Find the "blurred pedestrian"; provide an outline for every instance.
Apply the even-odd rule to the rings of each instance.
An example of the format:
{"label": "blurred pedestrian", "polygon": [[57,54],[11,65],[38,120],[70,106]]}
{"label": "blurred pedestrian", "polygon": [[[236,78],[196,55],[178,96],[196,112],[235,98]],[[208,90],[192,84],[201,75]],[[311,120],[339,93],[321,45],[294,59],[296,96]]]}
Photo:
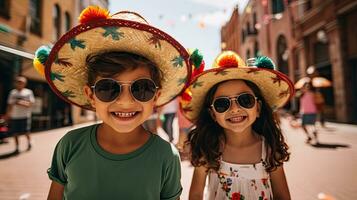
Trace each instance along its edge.
{"label": "blurred pedestrian", "polygon": [[319,121],[321,125],[321,127],[326,128],[325,123],[324,109],[325,107],[325,99],[319,88],[317,88],[315,92],[315,102],[317,110],[317,118]]}
{"label": "blurred pedestrian", "polygon": [[5,118],[9,120],[9,127],[10,135],[14,136],[15,142],[15,153],[19,153],[19,140],[18,135],[25,134],[28,143],[27,150],[30,150],[32,146],[30,137],[31,123],[31,106],[34,104],[35,100],[32,90],[25,88],[27,83],[27,79],[22,76],[18,76],[15,80],[15,89],[11,90],[8,99],[7,104],[8,102],[7,110]]}
{"label": "blurred pedestrian", "polygon": [[177,99],[172,100],[172,101],[165,105],[161,108],[158,109],[158,115],[163,117],[162,127],[164,131],[165,131],[169,138],[169,142],[173,142],[174,138],[174,131],[173,122],[176,116],[176,114],[178,111],[178,104]]}
{"label": "blurred pedestrian", "polygon": [[[182,160],[187,159],[189,151],[187,142],[188,134],[191,129],[193,126],[193,124],[186,118],[185,117],[182,112],[184,112],[180,108],[177,112],[178,121],[179,129],[179,137],[178,142],[176,145],[176,146],[180,153],[181,157]],[[185,104],[185,100],[182,99],[182,97],[179,97],[179,107],[182,107],[181,104]]]}
{"label": "blurred pedestrian", "polygon": [[154,134],[157,134],[157,130],[158,126],[161,126],[159,120],[160,122],[157,111],[156,112],[156,108],[155,107],[153,112],[147,120],[143,123],[143,127],[148,131]]}
{"label": "blurred pedestrian", "polygon": [[307,126],[312,126],[313,130],[313,136],[315,139],[316,143],[318,143],[318,141],[316,125],[317,109],[315,99],[315,92],[311,82],[306,82],[301,89],[300,96],[300,113],[302,120],[302,128],[307,137],[306,142],[310,143],[312,139],[312,137],[307,128]]}

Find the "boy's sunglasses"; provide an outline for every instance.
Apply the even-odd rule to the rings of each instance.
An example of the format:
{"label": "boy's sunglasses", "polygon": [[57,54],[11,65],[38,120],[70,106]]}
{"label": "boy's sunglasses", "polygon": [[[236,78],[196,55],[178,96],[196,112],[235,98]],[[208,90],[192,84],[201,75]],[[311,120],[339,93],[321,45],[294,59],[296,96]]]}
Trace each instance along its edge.
{"label": "boy's sunglasses", "polygon": [[241,106],[240,107],[248,109],[253,108],[255,104],[257,97],[249,93],[244,93],[239,95],[231,97],[219,97],[214,100],[211,106],[218,113],[223,113],[227,111],[231,106],[231,100],[234,99],[237,104]]}
{"label": "boy's sunglasses", "polygon": [[146,78],[134,80],[135,81],[123,83],[110,78],[99,79],[93,86],[90,87],[94,90],[94,93],[99,100],[103,102],[111,102],[115,100],[119,96],[122,91],[122,86],[125,85],[129,85],[130,89],[130,92],[133,98],[140,102],[145,102],[149,101],[154,97],[156,92],[157,92],[158,87],[156,85],[153,80]]}

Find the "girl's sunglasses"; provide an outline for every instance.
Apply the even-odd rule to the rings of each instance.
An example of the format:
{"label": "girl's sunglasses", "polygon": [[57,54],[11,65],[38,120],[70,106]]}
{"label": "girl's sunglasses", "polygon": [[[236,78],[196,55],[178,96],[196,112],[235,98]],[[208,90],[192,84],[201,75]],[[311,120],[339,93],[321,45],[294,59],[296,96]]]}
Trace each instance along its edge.
{"label": "girl's sunglasses", "polygon": [[149,101],[154,97],[156,92],[157,92],[158,87],[156,85],[153,80],[146,78],[134,80],[135,81],[125,83],[117,81],[113,79],[109,78],[99,79],[93,86],[90,87],[94,90],[94,93],[99,100],[103,102],[111,102],[115,100],[119,96],[122,91],[122,86],[125,85],[129,85],[130,88],[130,92],[133,98],[140,102],[145,102]]}
{"label": "girl's sunglasses", "polygon": [[218,113],[223,113],[227,111],[231,106],[231,100],[234,99],[237,104],[241,106],[240,107],[248,109],[253,108],[257,99],[258,98],[249,93],[244,93],[239,95],[231,97],[219,97],[214,100],[211,106]]}

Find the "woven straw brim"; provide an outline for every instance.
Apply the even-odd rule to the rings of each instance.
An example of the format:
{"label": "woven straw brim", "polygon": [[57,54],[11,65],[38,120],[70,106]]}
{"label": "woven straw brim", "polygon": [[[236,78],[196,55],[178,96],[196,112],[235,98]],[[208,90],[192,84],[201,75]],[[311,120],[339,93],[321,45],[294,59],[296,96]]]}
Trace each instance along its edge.
{"label": "woven straw brim", "polygon": [[53,47],[47,61],[45,70],[46,78],[54,92],[68,102],[77,105],[86,109],[92,109],[90,104],[84,93],[83,88],[87,83],[87,74],[86,59],[89,54],[96,54],[111,51],[119,51],[132,53],[140,55],[150,60],[158,66],[163,73],[163,80],[161,81],[162,91],[156,105],[160,106],[168,102],[181,93],[191,73],[191,69],[188,64],[188,54],[185,48],[167,34],[149,25],[121,19],[109,19],[80,25],[74,28],[63,36]]}
{"label": "woven straw brim", "polygon": [[250,81],[256,84],[260,89],[264,98],[273,110],[274,109],[281,107],[289,100],[294,93],[294,89],[293,85],[286,75],[274,70],[265,69],[248,67],[241,67],[239,68],[213,69],[208,70],[197,77],[190,83],[189,89],[192,93],[192,97],[191,101],[185,104],[182,108],[185,117],[191,121],[195,122],[202,107],[208,91],[215,85],[218,83],[229,80],[241,79]]}

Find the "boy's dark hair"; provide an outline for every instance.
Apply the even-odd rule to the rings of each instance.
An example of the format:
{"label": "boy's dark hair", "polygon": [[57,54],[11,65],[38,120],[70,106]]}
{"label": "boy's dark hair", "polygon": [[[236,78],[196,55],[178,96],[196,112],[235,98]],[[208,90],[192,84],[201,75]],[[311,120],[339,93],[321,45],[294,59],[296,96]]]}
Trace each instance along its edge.
{"label": "boy's dark hair", "polygon": [[115,51],[111,52],[107,52],[93,55],[89,55],[86,59],[87,66],[88,70],[88,85],[91,86],[95,84],[95,80],[98,76],[105,77],[113,77],[124,71],[129,71],[137,69],[139,67],[147,67],[150,71],[151,78],[160,89],[161,87],[162,73],[160,69],[151,61],[144,57],[136,54],[125,52],[118,52]]}
{"label": "boy's dark hair", "polygon": [[[203,166],[208,167],[208,170],[213,170],[218,171],[220,167],[220,158],[222,154],[222,144],[224,144],[226,140],[223,128],[216,122],[212,118],[209,112],[210,106],[212,103],[214,94],[219,86],[224,82],[220,82],[210,89],[207,94],[202,108],[196,122],[196,128],[189,132],[187,143],[191,145],[191,162],[194,167]],[[267,148],[267,159],[266,157],[267,166],[266,170],[269,172],[274,171],[277,167],[282,165],[284,161],[288,161],[290,153],[288,151],[288,146],[285,142],[284,137],[278,124],[274,119],[272,110],[263,97],[259,88],[253,83],[249,81],[243,80],[252,90],[261,103],[260,117],[256,119],[252,126],[253,130],[258,134],[264,137]]]}

